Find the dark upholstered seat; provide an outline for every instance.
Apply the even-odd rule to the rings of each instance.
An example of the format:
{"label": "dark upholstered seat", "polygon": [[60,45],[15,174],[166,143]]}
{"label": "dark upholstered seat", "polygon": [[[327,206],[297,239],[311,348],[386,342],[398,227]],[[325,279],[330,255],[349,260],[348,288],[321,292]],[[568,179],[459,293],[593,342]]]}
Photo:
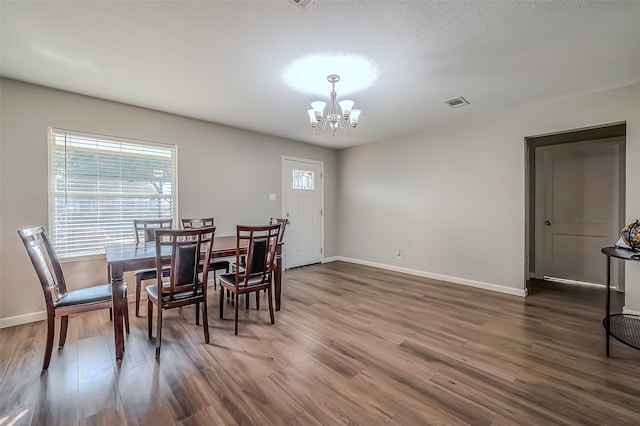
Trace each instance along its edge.
{"label": "dark upholstered seat", "polygon": [[100,286],[91,287],[70,291],[65,294],[54,303],[54,307],[58,308],[84,304],[88,305],[98,303],[110,302],[112,297],[111,284],[98,285]]}

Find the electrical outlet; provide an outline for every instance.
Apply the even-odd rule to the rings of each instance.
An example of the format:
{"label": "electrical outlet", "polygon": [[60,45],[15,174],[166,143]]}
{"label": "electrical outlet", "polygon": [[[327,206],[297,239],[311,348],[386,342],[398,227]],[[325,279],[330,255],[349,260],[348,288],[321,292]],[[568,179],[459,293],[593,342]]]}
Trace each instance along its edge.
{"label": "electrical outlet", "polygon": [[396,255],[397,259],[401,259],[402,257],[402,252],[401,250],[397,250]]}

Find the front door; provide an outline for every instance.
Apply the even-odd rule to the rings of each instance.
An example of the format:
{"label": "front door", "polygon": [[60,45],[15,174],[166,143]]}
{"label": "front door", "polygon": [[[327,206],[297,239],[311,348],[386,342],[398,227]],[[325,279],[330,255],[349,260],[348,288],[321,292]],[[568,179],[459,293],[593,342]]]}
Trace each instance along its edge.
{"label": "front door", "polygon": [[285,267],[289,268],[321,262],[323,257],[323,163],[315,161],[283,157],[284,213],[290,222],[285,233],[285,254],[284,259]]}
{"label": "front door", "polygon": [[[536,150],[536,164],[540,166],[537,170],[539,174],[538,184],[542,186],[542,193],[538,192],[543,202],[542,212],[535,227],[542,229],[543,275],[549,279],[559,278],[579,282],[605,284],[605,261],[600,249],[612,245],[620,231],[619,221],[620,195],[620,166],[621,144],[614,140],[597,141],[541,147]],[[613,267],[612,282],[617,282],[618,277],[617,271]]]}

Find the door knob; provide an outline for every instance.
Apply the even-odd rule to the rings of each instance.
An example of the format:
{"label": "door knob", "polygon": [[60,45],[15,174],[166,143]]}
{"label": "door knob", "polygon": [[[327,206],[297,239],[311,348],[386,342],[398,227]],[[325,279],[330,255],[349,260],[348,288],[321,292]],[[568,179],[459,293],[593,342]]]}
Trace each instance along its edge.
{"label": "door knob", "polygon": [[550,226],[551,225],[551,221],[547,220],[545,221],[545,225]]}

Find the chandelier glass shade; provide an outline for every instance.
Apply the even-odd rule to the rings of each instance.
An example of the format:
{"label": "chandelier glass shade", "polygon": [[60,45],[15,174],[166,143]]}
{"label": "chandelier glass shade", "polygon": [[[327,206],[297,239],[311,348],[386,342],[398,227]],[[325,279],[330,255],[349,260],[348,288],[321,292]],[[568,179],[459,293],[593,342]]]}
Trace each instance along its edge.
{"label": "chandelier glass shade", "polygon": [[318,134],[327,128],[331,129],[333,136],[338,129],[352,131],[357,125],[361,111],[358,109],[353,109],[355,102],[351,100],[345,100],[337,101],[337,95],[335,89],[335,85],[341,78],[335,74],[331,74],[326,79],[331,83],[332,87],[329,104],[323,101],[315,101],[310,104],[312,108],[307,111],[314,134]]}

